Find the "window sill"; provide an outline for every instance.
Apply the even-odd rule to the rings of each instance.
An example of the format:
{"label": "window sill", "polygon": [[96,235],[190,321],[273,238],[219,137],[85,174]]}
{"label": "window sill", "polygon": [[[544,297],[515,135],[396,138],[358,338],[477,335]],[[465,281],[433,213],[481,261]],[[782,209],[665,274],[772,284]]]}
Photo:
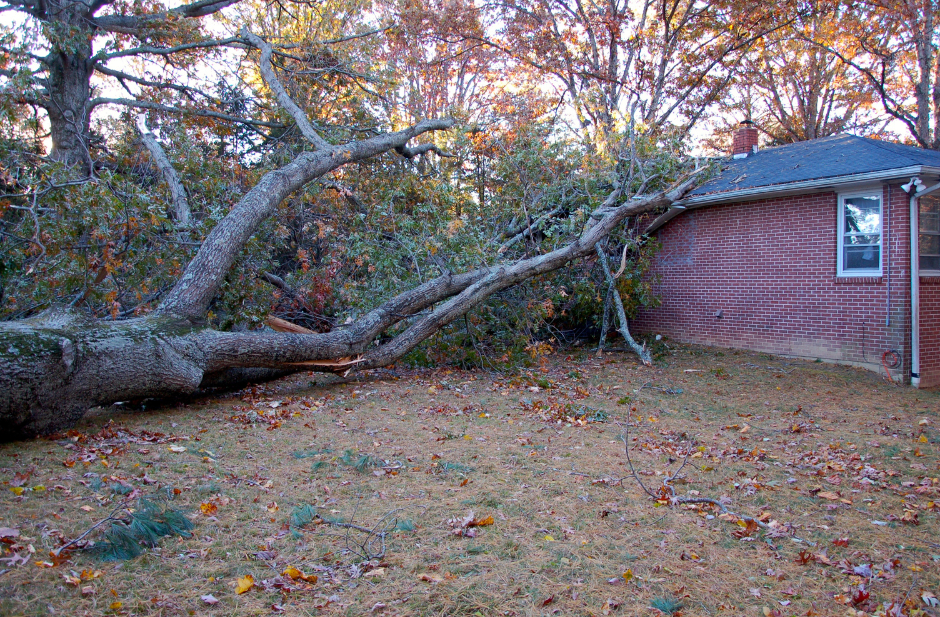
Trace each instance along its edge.
{"label": "window sill", "polygon": [[834,279],[836,284],[880,284],[883,282],[883,278],[880,274],[875,276],[838,276]]}
{"label": "window sill", "polygon": [[940,285],[940,273],[935,273],[931,272],[926,274],[920,274],[919,277],[921,283],[931,285]]}

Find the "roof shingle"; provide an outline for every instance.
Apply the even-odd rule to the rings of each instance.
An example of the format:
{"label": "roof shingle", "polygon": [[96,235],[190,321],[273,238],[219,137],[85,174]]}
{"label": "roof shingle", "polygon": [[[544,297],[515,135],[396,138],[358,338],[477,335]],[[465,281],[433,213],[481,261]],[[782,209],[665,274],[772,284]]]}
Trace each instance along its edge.
{"label": "roof shingle", "polygon": [[819,139],[780,146],[761,150],[744,158],[727,161],[726,166],[719,175],[696,189],[688,197],[694,197],[753,188],[766,187],[804,181],[855,175],[870,172],[884,171],[919,165],[940,167],[940,152],[896,144],[850,135],[838,135]]}

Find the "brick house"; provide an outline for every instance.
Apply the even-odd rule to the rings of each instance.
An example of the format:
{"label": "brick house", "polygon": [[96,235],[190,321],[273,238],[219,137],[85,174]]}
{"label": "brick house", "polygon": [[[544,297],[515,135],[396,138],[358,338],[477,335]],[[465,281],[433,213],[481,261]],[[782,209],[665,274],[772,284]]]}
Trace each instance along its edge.
{"label": "brick house", "polygon": [[720,173],[650,223],[648,229],[663,244],[653,266],[661,307],[643,310],[632,326],[639,332],[660,333],[677,341],[763,351],[790,356],[852,364],[880,371],[889,366],[893,378],[921,387],[940,387],[940,152],[845,135],[758,150],[756,128],[744,122],[735,135],[733,156]]}

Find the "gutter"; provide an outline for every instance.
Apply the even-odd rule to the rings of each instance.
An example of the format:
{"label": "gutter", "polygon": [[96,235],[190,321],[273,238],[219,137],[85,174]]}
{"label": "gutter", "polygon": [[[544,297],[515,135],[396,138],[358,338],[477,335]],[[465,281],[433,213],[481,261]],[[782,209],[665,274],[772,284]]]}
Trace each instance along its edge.
{"label": "gutter", "polygon": [[[772,196],[780,196],[811,191],[815,189],[835,188],[842,185],[891,180],[921,175],[940,175],[940,167],[915,165],[907,167],[802,181],[784,184],[770,185],[689,197],[677,202],[655,220],[645,229],[645,233],[652,233],[686,210],[694,209],[710,205],[746,201]],[[927,191],[933,191],[933,187]]]}

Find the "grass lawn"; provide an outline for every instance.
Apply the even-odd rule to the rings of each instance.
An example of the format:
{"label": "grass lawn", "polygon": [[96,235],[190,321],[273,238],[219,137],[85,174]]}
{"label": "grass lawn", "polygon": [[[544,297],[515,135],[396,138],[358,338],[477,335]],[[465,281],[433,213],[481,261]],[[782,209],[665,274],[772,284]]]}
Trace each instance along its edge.
{"label": "grass lawn", "polygon": [[[448,370],[386,370],[347,378],[301,375],[238,393],[143,411],[115,407],[92,414],[67,435],[0,445],[0,608],[1,615],[467,615],[816,615],[940,615],[940,552],[938,444],[940,440],[940,393],[894,386],[876,374],[852,368],[711,348],[673,346],[647,369],[625,354],[559,352],[514,375]],[[87,550],[52,551],[125,506],[140,513],[139,496],[184,513],[194,525],[189,537],[170,535],[135,558],[111,562]],[[731,512],[763,521],[757,529],[711,505],[656,501],[641,489],[639,479],[654,493],[686,459],[675,495],[720,500]],[[91,532],[76,547],[94,540],[101,549],[110,522]],[[636,474],[625,458],[625,432]]]}

